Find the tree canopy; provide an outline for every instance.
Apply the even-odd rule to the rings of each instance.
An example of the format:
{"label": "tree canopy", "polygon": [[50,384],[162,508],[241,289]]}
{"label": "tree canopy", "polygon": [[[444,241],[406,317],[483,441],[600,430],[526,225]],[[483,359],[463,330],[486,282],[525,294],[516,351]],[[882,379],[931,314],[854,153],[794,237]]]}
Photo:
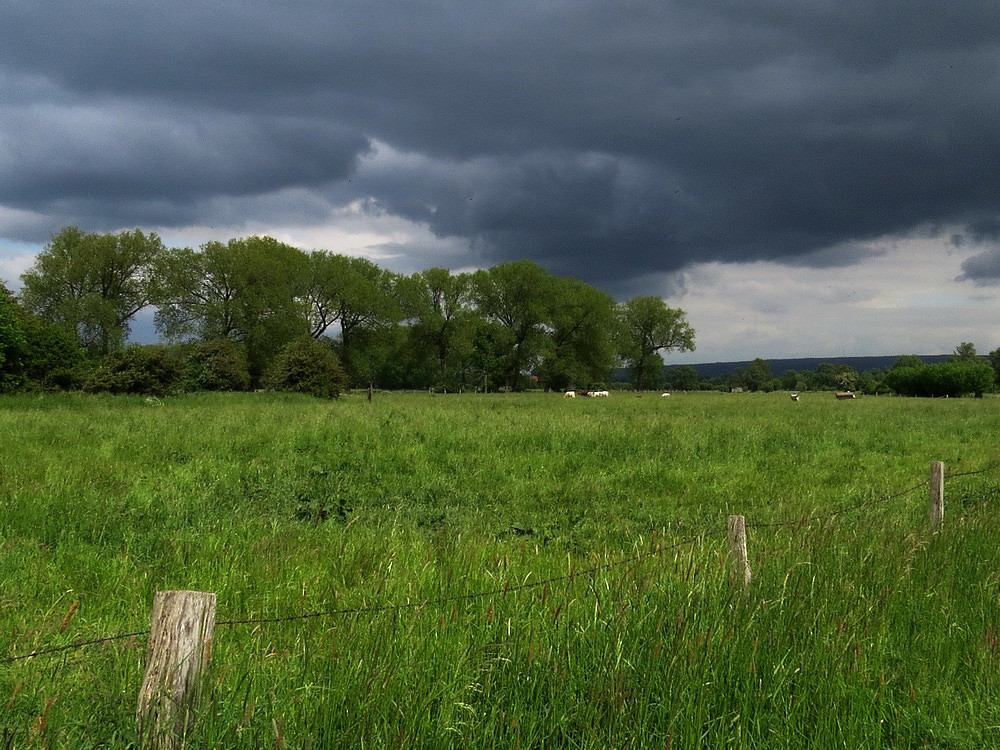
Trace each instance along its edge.
{"label": "tree canopy", "polygon": [[[0,310],[0,345],[4,361],[11,362],[15,327],[32,331],[25,344],[59,351],[68,365],[80,346],[96,361],[125,347],[135,315],[150,306],[158,334],[179,352],[188,386],[218,389],[260,386],[279,353],[305,335],[329,347],[353,385],[384,384],[392,387],[481,388],[589,388],[611,382],[620,368],[627,367],[638,387],[656,387],[662,379],[663,352],[694,349],[694,332],[682,313],[655,297],[636,298],[619,304],[605,293],[577,279],[556,277],[530,259],[507,262],[466,274],[437,267],[409,275],[390,272],[370,260],[319,249],[308,253],[264,235],[208,242],[197,248],[166,248],[157,236],[137,230],[110,234],[88,234],[73,226],[56,234],[23,277],[24,305],[11,298],[4,304],[19,311],[14,319]],[[118,381],[156,357],[143,357],[133,351],[107,362],[105,382]],[[42,356],[32,360],[48,372],[57,369]]]}
{"label": "tree canopy", "polygon": [[663,375],[663,361],[659,353],[671,351],[693,351],[695,347],[695,331],[687,322],[685,313],[681,310],[668,307],[661,298],[650,296],[634,297],[618,307],[619,331],[619,352],[633,376],[633,381],[638,388],[655,388],[660,385]]}
{"label": "tree canopy", "polygon": [[128,335],[130,322],[137,313],[152,303],[154,292],[154,271],[166,248],[156,234],[147,235],[138,229],[111,234],[86,234],[76,227],[66,227],[56,235],[37,257],[31,269],[22,275],[24,304],[28,310],[49,321],[63,325],[75,333],[81,345],[96,353],[105,354],[123,345]]}

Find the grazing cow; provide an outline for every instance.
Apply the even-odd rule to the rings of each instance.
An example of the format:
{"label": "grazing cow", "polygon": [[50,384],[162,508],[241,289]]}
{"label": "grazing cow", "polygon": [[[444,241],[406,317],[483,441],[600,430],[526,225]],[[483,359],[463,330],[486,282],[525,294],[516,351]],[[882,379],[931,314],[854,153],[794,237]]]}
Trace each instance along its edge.
{"label": "grazing cow", "polygon": [[609,397],[609,392],[605,390],[599,391],[594,391],[590,392],[590,397]]}
{"label": "grazing cow", "polygon": [[663,393],[662,395],[661,393],[661,398],[666,397],[670,397],[671,394],[669,393]]}
{"label": "grazing cow", "polygon": [[799,394],[790,394],[790,397],[792,401],[799,401]]}
{"label": "grazing cow", "polygon": [[566,391],[564,394],[564,398],[575,398],[576,396],[577,395],[575,391]]}

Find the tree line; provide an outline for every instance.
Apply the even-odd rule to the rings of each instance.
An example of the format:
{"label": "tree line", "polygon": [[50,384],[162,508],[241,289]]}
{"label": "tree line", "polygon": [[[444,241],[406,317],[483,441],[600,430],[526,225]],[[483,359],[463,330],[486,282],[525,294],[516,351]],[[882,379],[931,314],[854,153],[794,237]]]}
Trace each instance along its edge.
{"label": "tree line", "polygon": [[[453,390],[593,387],[606,384],[623,368],[636,388],[656,388],[663,382],[663,352],[694,350],[695,333],[682,310],[669,307],[658,297],[639,296],[622,303],[580,280],[555,276],[529,260],[502,263],[469,274],[434,268],[409,275],[393,273],[368,260],[322,250],[305,252],[265,235],[208,242],[196,249],[167,247],[156,234],[136,230],[94,235],[68,226],[55,234],[24,275],[19,299],[0,284],[0,389],[9,391],[27,387],[72,388],[118,392],[168,392],[179,389],[240,390],[282,386],[334,395],[348,386]],[[136,315],[150,308],[163,345],[126,346]]]}
{"label": "tree line", "polygon": [[823,362],[814,371],[789,369],[777,377],[766,360],[758,358],[727,376],[701,377],[694,367],[678,366],[668,369],[664,376],[664,387],[674,390],[723,390],[738,389],[748,391],[853,391],[872,395],[891,393],[910,396],[940,397],[979,394],[993,390],[1000,381],[1000,347],[984,357],[977,354],[974,344],[965,341],[955,349],[946,362],[927,364],[917,355],[900,355],[891,367],[874,369],[861,373],[847,363]]}

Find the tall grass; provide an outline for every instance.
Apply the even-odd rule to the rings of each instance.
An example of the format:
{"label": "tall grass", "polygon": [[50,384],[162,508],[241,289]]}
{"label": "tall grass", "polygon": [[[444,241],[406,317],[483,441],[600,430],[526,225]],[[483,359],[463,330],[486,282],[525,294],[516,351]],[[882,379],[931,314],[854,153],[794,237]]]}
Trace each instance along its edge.
{"label": "tall grass", "polygon": [[[982,748],[1000,745],[1000,568],[991,513],[1000,494],[1000,469],[948,480],[945,531],[932,537],[926,530],[926,478],[931,460],[943,460],[950,475],[985,468],[1000,458],[994,443],[1000,400],[835,399],[722,394],[573,401],[549,395],[443,396],[391,394],[326,402],[299,397],[256,394],[166,399],[67,396],[0,398],[0,627],[9,656],[106,635],[144,630],[155,591],[183,587],[217,593],[219,620],[270,619],[320,612],[371,608],[360,613],[217,627],[209,684],[191,747],[287,747]],[[0,665],[0,737],[15,747],[123,747],[134,740],[134,706],[144,667],[145,639],[141,637]],[[725,515],[741,512],[752,525],[804,518],[856,506],[850,513],[784,526],[750,526],[753,585],[744,593],[726,586]]]}

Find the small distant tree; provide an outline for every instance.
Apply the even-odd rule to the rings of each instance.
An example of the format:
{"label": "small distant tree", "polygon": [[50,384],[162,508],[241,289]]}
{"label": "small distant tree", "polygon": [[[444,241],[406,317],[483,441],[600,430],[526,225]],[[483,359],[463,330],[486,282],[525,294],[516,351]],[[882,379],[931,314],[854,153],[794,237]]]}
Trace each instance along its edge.
{"label": "small distant tree", "polygon": [[749,389],[754,391],[767,390],[766,386],[769,384],[773,377],[771,366],[767,361],[761,358],[756,358],[747,366],[744,376],[744,381]]}
{"label": "small distant tree", "polygon": [[884,382],[887,370],[881,369],[875,369],[866,372],[859,377],[857,388],[864,394],[874,395],[880,392],[886,392],[888,389]]}
{"label": "small distant tree", "polygon": [[827,390],[852,390],[856,388],[859,376],[856,370],[849,365],[842,363],[821,363],[816,371],[816,388]]}
{"label": "small distant tree", "polygon": [[924,364],[923,360],[918,355],[900,355],[895,361],[891,368],[914,367],[918,367]]}
{"label": "small distant tree", "polygon": [[700,389],[700,376],[695,368],[687,365],[682,365],[673,367],[666,371],[665,380],[666,387],[671,390],[684,391],[692,391]]}
{"label": "small distant tree", "polygon": [[323,398],[336,398],[346,391],[348,379],[338,360],[327,343],[307,335],[295,339],[287,344],[276,357],[265,380],[266,385],[274,390],[304,393]]}
{"label": "small distant tree", "polygon": [[982,360],[977,353],[974,344],[967,342],[962,342],[954,351],[949,358],[950,362],[972,361],[974,362]]}
{"label": "small distant tree", "polygon": [[792,391],[799,390],[807,390],[808,384],[804,375],[793,369],[789,369],[784,372],[781,378],[781,388]]}

